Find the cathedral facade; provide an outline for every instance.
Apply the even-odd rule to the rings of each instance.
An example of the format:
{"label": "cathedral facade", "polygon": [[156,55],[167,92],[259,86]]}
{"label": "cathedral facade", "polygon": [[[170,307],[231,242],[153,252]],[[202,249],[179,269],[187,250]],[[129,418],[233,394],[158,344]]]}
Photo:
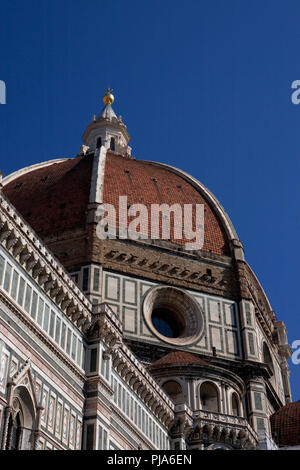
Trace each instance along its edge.
{"label": "cathedral facade", "polygon": [[[245,259],[243,248],[230,219],[217,199],[203,184],[181,170],[164,164],[136,159],[132,156],[127,128],[113,110],[113,96],[109,89],[104,96],[104,109],[87,127],[79,154],[73,158],[53,160],[24,168],[2,179],[0,194],[0,439],[1,449],[200,449],[275,449],[284,443],[278,441],[278,412],[283,416],[280,429],[287,423],[283,410],[292,406],[287,361],[291,354],[284,323],[277,318],[258,280]],[[186,249],[186,240],[175,238],[176,222],[171,216],[170,238],[145,236],[137,237],[124,236],[129,221],[133,219],[132,206],[138,204],[146,208],[179,205],[201,205],[204,210],[204,237],[201,249]],[[128,210],[126,221],[117,218],[112,231],[105,226],[106,236],[99,237],[100,208],[108,204],[122,214]],[[142,225],[150,230],[150,218]],[[119,206],[126,196],[126,208]],[[197,222],[191,213],[192,224]]]}

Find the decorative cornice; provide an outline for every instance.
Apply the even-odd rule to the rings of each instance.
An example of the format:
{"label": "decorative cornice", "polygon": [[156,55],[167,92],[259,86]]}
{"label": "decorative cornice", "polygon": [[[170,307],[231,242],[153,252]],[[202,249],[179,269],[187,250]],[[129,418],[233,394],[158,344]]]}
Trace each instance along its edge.
{"label": "decorative cornice", "polygon": [[217,442],[227,438],[230,436],[234,445],[239,444],[239,448],[254,449],[257,447],[258,439],[256,432],[251,427],[246,419],[223,414],[199,410],[193,413],[194,428],[189,437],[189,440],[191,444],[200,440],[202,443],[202,435],[205,430],[208,442],[213,436]]}
{"label": "decorative cornice", "polygon": [[268,301],[266,301],[265,297],[260,289],[254,285],[253,280],[247,276],[247,284],[252,301],[255,307],[255,313],[258,320],[263,330],[268,338],[272,341],[274,330],[274,325],[275,317],[274,313],[271,309]]}
{"label": "decorative cornice", "polygon": [[[101,246],[102,251],[101,262],[104,268],[145,277],[151,280],[156,280],[181,287],[197,290],[215,295],[225,296],[228,298],[237,298],[237,288],[235,288],[235,280],[233,271],[230,264],[221,266],[217,263],[206,261],[208,260],[190,259],[183,257],[179,257],[177,253],[166,253],[160,250],[147,245],[142,246],[138,245],[133,246],[129,243],[119,242],[115,240],[113,244],[107,239]],[[208,274],[207,269],[208,267],[212,272]]]}
{"label": "decorative cornice", "polygon": [[13,206],[1,192],[0,197],[0,243],[27,272],[35,280],[61,311],[65,313],[77,328],[83,331],[90,324],[92,317],[92,306],[90,302],[79,289],[62,266],[45,246],[30,226],[25,221]]}
{"label": "decorative cornice", "polygon": [[122,120],[121,117],[119,119],[114,117],[111,119],[102,117],[100,118],[95,120],[93,119],[89,124],[82,137],[83,142],[87,142],[89,135],[95,130],[106,127],[114,129],[121,132],[123,135],[126,141],[129,142],[130,140],[130,136],[125,125]]}

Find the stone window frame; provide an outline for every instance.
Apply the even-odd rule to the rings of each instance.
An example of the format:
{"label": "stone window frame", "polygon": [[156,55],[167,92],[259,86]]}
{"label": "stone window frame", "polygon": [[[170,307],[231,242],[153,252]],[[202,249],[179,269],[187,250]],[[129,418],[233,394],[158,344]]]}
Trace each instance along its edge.
{"label": "stone window frame", "polygon": [[[183,289],[177,287],[160,285],[150,288],[145,294],[142,301],[142,311],[145,323],[153,335],[160,340],[168,344],[175,346],[191,346],[199,342],[204,334],[205,326],[205,317],[204,312],[200,305],[194,297]],[[185,328],[178,338],[169,338],[158,332],[152,322],[152,313],[155,306],[155,302],[160,302],[164,295],[165,290],[166,296],[170,295],[170,305],[174,306],[174,296],[176,296],[176,291],[181,297],[181,301],[183,298],[186,309],[183,313],[182,308],[178,308],[178,314],[183,316],[183,321],[185,325]]]}

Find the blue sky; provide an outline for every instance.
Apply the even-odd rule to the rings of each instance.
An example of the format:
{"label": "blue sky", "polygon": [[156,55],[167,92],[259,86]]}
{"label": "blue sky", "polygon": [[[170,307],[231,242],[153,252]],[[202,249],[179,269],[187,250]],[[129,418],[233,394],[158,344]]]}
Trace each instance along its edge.
{"label": "blue sky", "polygon": [[[7,105],[0,105],[0,168],[7,174],[24,166],[53,158],[74,156],[79,149],[83,132],[93,115],[101,110],[103,90],[108,86],[114,87],[116,99],[114,108],[123,118],[132,137],[133,155],[138,158],[160,161],[176,166],[192,174],[213,191],[229,214],[245,247],[246,258],[261,282],[279,319],[286,322],[290,344],[300,336],[298,292],[299,288],[300,242],[299,191],[300,107],[291,103],[291,83],[300,78],[299,46],[300,40],[300,5],[298,1],[238,0],[177,1],[95,0],[1,0],[0,77],[7,84]],[[300,399],[300,366],[290,364],[293,400]]]}

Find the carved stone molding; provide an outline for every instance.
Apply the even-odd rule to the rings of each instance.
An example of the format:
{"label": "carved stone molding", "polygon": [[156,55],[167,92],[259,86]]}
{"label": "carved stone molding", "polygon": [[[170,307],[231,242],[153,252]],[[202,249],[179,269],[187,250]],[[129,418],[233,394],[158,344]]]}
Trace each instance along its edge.
{"label": "carved stone molding", "polygon": [[77,327],[82,328],[92,319],[92,306],[90,302],[71,279],[63,267],[52,255],[38,238],[34,231],[30,228],[2,193],[0,195],[0,242],[10,253],[23,268],[27,271],[29,275],[37,281],[46,294],[50,295],[59,308],[65,311],[72,301],[75,308],[73,312],[75,319],[70,314],[70,319],[74,322]]}
{"label": "carved stone molding", "polygon": [[104,269],[116,270],[121,272],[146,278],[190,289],[200,290],[207,293],[218,295],[223,295],[229,298],[237,299],[238,291],[235,279],[235,275],[230,261],[219,259],[216,256],[212,259],[204,259],[194,256],[184,256],[180,253],[168,252],[152,246],[128,243],[117,240],[105,240],[100,242],[98,247],[97,261],[101,263]]}
{"label": "carved stone molding", "polygon": [[256,433],[250,426],[246,419],[217,413],[202,411],[197,411],[193,413],[193,428],[186,438],[190,445],[193,446],[198,443],[223,443],[241,449],[257,449],[258,438]]}

